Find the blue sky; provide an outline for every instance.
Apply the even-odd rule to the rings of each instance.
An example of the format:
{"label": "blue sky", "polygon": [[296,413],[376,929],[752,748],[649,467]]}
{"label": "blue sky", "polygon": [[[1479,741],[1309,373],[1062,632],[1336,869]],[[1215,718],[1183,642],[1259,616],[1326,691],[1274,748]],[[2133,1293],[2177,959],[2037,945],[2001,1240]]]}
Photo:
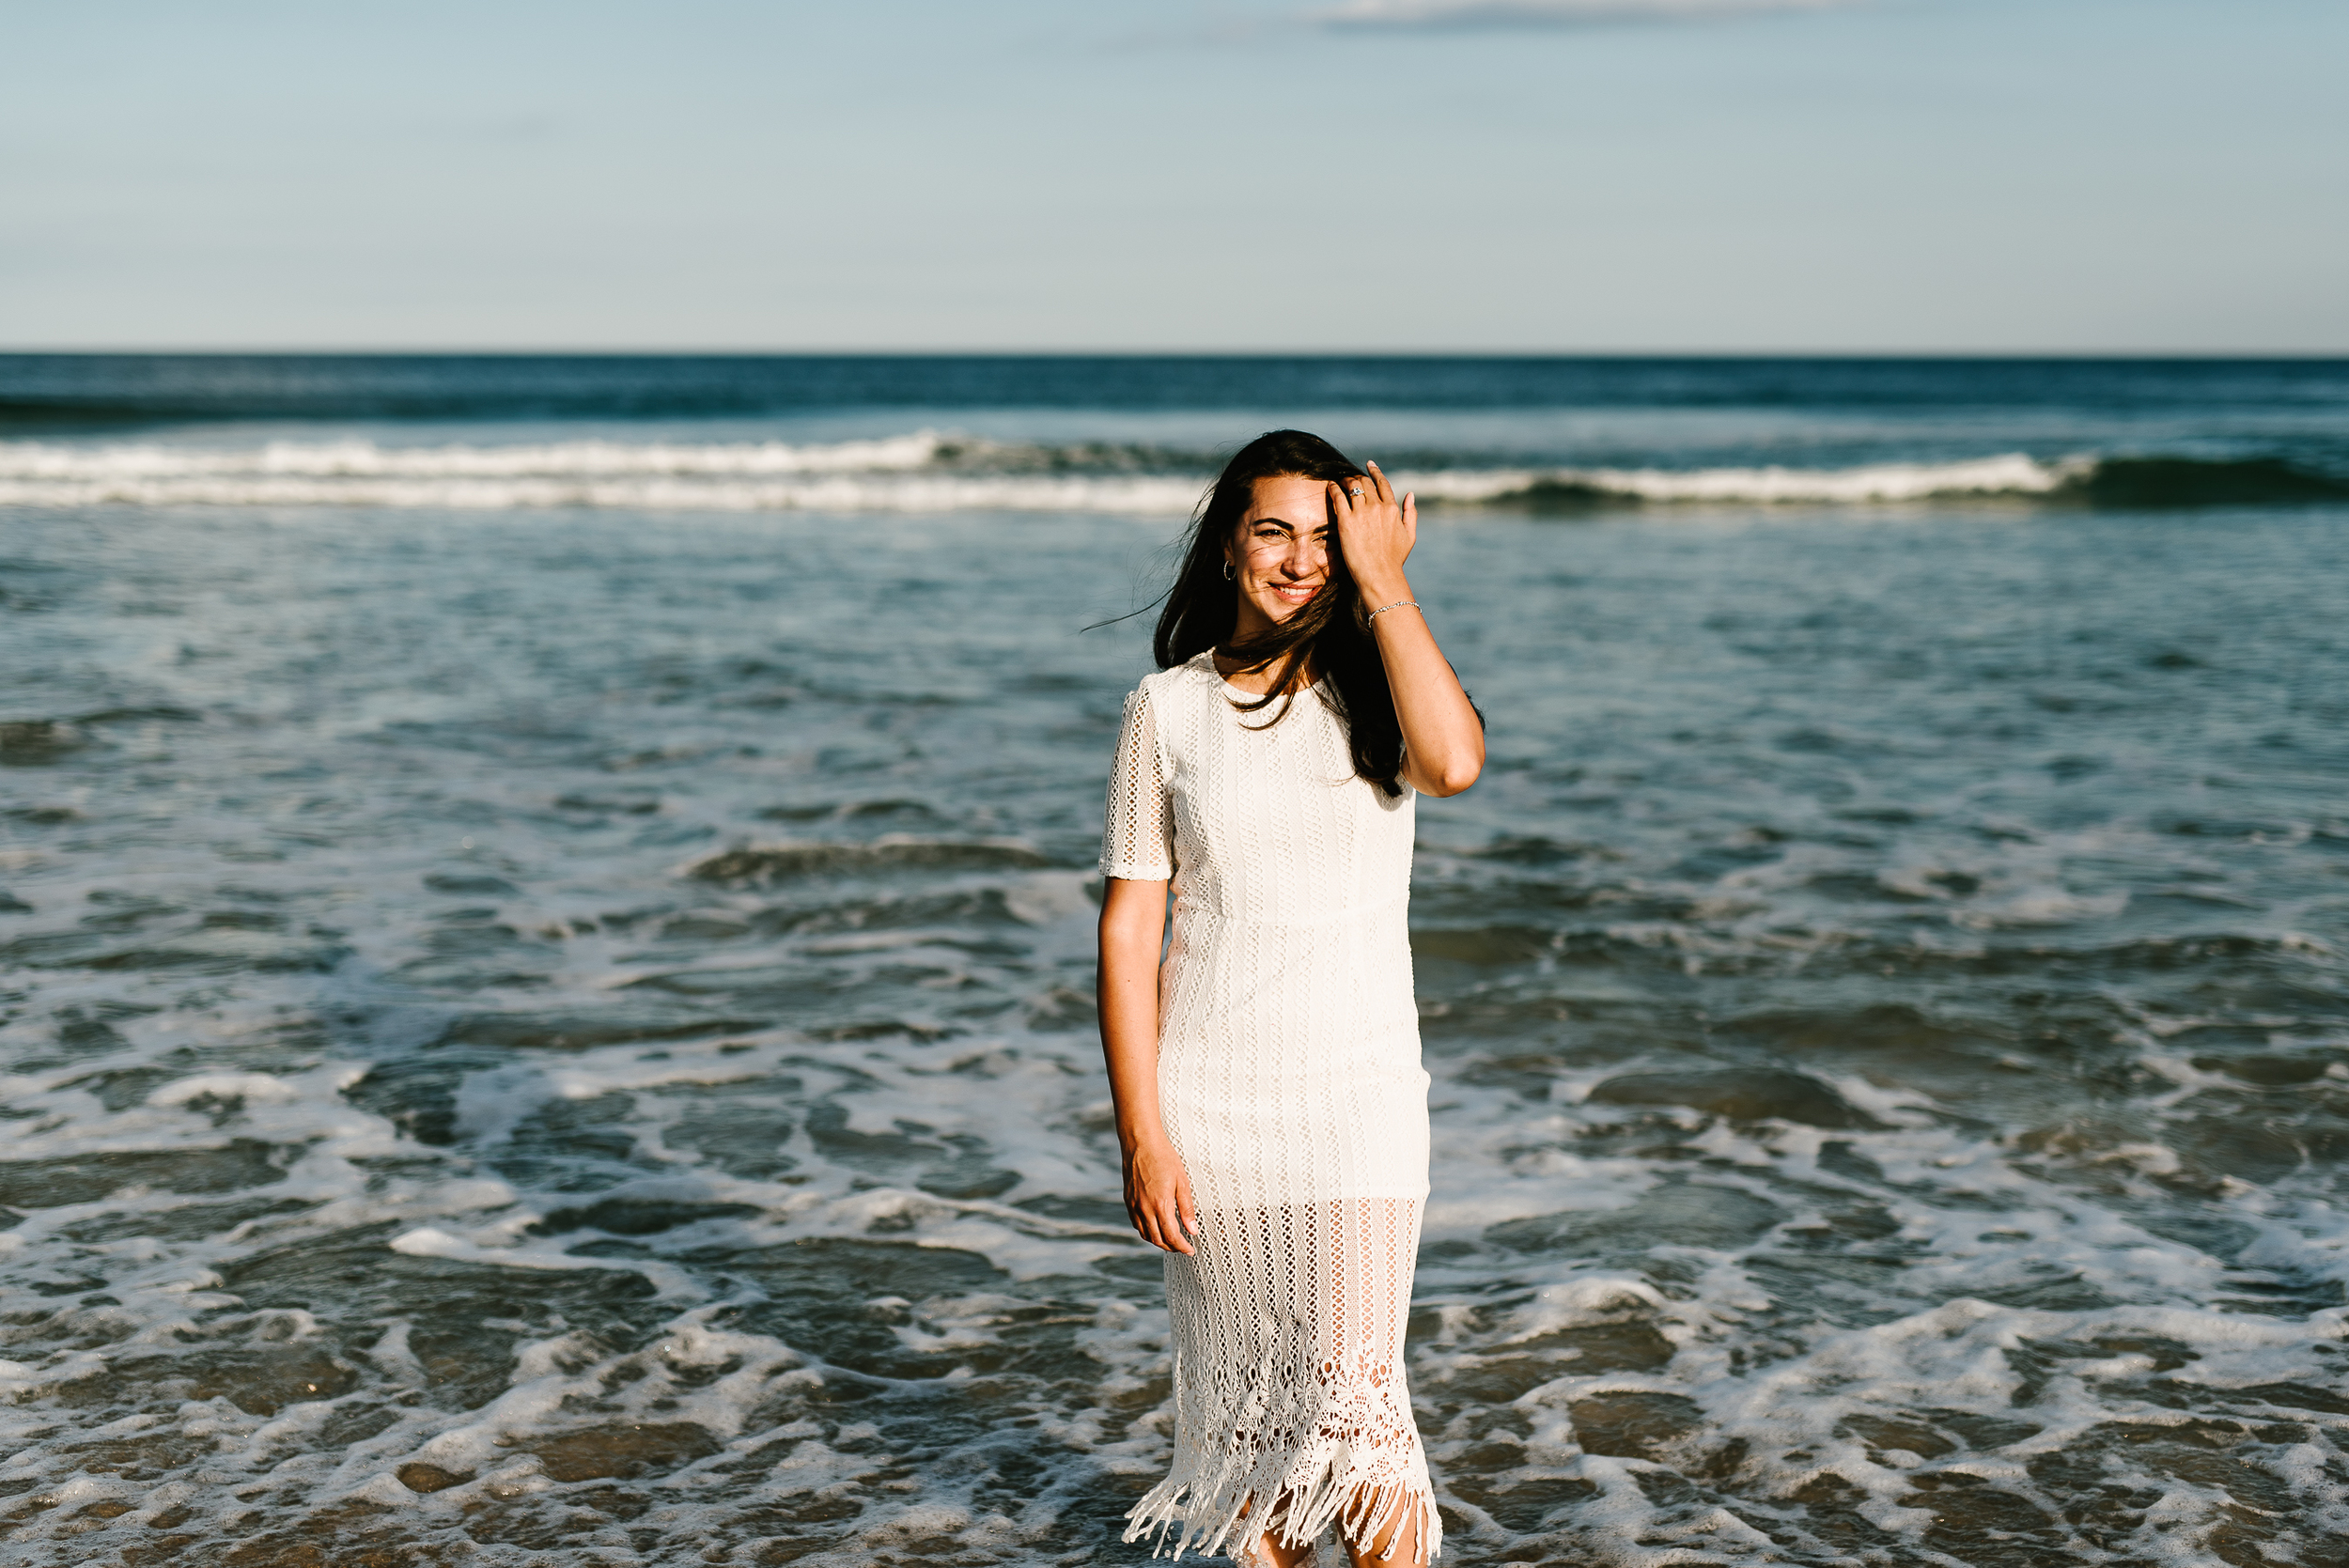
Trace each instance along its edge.
{"label": "blue sky", "polygon": [[407,0],[401,5],[91,2],[12,9],[0,59],[0,348],[1011,349],[1655,350],[2349,350],[2349,6],[2324,0],[1255,0],[1210,6],[1104,0],[880,0],[827,5]]}

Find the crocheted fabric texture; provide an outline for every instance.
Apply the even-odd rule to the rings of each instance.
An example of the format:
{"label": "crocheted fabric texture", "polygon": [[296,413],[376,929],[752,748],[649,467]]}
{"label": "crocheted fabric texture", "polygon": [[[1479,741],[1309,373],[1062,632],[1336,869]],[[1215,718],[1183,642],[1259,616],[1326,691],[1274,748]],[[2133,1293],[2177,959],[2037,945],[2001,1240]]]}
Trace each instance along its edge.
{"label": "crocheted fabric texture", "polygon": [[1150,1537],[1156,1550],[1243,1554],[1261,1532],[1300,1545],[1333,1523],[1361,1545],[1413,1519],[1431,1557],[1441,1536],[1404,1373],[1404,1336],[1427,1177],[1428,1122],[1406,925],[1415,797],[1390,798],[1353,772],[1344,725],[1316,687],[1298,695],[1282,722],[1235,709],[1230,689],[1206,655],[1144,678],[1129,699],[1109,792],[1102,875],[1174,884],[1173,937],[1160,980],[1159,1076],[1163,1119],[1190,1177],[1201,1221],[1194,1255],[1165,1258],[1174,1352],[1175,1453],[1170,1475],[1129,1511],[1126,1541]]}

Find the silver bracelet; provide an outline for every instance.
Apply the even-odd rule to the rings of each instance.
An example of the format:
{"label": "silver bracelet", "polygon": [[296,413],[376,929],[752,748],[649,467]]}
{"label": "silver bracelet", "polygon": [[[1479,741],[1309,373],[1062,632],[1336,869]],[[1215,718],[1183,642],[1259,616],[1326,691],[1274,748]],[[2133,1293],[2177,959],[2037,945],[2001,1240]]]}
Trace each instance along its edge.
{"label": "silver bracelet", "polygon": [[1402,607],[1421,608],[1416,601],[1406,599],[1392,602],[1369,613],[1365,621],[1371,620],[1392,609]]}

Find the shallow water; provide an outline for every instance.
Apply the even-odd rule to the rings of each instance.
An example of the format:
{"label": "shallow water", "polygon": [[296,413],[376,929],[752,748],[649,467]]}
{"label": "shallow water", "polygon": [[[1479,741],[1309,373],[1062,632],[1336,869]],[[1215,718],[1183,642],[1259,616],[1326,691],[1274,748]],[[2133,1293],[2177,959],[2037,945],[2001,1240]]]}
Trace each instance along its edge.
{"label": "shallow water", "polygon": [[[1126,1563],[1113,1521],[1165,1459],[1164,1320],[1156,1259],[1123,1226],[1089,998],[1098,796],[1122,694],[1144,665],[1139,627],[1078,630],[1132,605],[1174,520],[1112,512],[727,513],[160,506],[0,511],[0,955],[6,1155],[0,1165],[0,1560],[29,1563]],[[1410,1368],[1457,1561],[2332,1563],[2349,1522],[2349,513],[2332,505],[2123,514],[1928,505],[1711,508],[1570,521],[1504,510],[1431,514],[1414,581],[1493,727],[1492,765],[1469,796],[1423,805],[1413,920],[1437,1147]]]}

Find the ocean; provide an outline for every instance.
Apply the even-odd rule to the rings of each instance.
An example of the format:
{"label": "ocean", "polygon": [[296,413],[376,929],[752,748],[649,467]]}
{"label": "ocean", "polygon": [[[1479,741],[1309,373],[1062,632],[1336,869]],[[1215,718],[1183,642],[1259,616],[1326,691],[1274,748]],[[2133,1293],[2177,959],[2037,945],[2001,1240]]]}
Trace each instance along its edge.
{"label": "ocean", "polygon": [[1436,1148],[1408,1369],[1458,1564],[2343,1564],[2349,1517],[2349,362],[894,357],[752,358],[0,356],[0,1563],[44,1564],[1131,1564],[1116,1519],[1164,1467],[1170,1414],[1159,1263],[1125,1225],[1090,996],[1100,803],[1122,697],[1146,667],[1150,603],[1219,456],[1269,427],[1302,426],[1389,468],[1426,504],[1413,585],[1491,729],[1484,781],[1422,811],[1411,922]]}

